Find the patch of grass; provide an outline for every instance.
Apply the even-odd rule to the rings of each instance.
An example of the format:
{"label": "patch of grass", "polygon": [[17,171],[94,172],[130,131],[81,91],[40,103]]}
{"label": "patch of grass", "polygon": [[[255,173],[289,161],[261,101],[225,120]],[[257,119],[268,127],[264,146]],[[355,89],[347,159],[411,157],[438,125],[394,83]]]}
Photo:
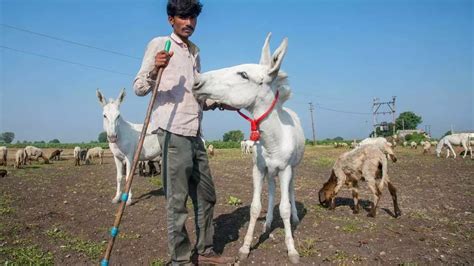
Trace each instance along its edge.
{"label": "patch of grass", "polygon": [[133,234],[127,234],[123,232],[121,232],[118,234],[118,238],[121,239],[137,239],[141,238],[141,235],[137,233]]}
{"label": "patch of grass", "polygon": [[345,252],[340,250],[336,250],[334,254],[326,259],[330,260],[328,261],[335,262],[342,262],[348,260],[349,258],[348,254]]}
{"label": "patch of grass", "polygon": [[155,176],[157,177],[153,177],[149,178],[149,182],[153,185],[159,188],[163,187],[162,186],[162,181],[161,176]]}
{"label": "patch of grass", "polygon": [[428,215],[426,211],[427,210],[415,210],[409,214],[410,217],[418,219],[428,220],[430,221],[434,219]]}
{"label": "patch of grass", "polygon": [[55,228],[47,230],[45,233],[48,236],[54,239],[54,240],[63,242],[63,248],[81,253],[87,256],[91,259],[95,260],[100,257],[103,252],[105,248],[104,241],[101,243],[95,243],[91,241],[87,241],[73,236],[55,227]]}
{"label": "patch of grass", "polygon": [[6,215],[14,212],[14,210],[10,205],[12,201],[11,197],[5,194],[1,194],[0,197],[0,215]]}
{"label": "patch of grass", "polygon": [[326,156],[321,156],[311,162],[313,163],[317,166],[322,167],[329,167],[333,165],[335,161],[335,159],[334,158],[324,157]]}
{"label": "patch of grass", "polygon": [[151,266],[163,266],[168,262],[164,259],[159,258],[154,260],[153,260],[150,265]]}
{"label": "patch of grass", "polygon": [[35,245],[23,247],[0,247],[0,253],[5,255],[6,259],[3,265],[7,266],[8,265],[53,265],[54,261],[53,254],[50,252],[43,252],[39,247]]}
{"label": "patch of grass", "polygon": [[348,223],[350,224],[343,225],[341,228],[341,230],[347,233],[353,233],[361,231],[361,228],[355,223]]}
{"label": "patch of grass", "polygon": [[308,238],[298,242],[298,249],[301,256],[303,257],[307,257],[311,256],[319,251],[320,250],[316,249],[316,239],[312,238]]}
{"label": "patch of grass", "polygon": [[241,199],[238,198],[233,196],[229,196],[229,198],[227,200],[227,204],[233,206],[237,206],[242,204],[242,203]]}

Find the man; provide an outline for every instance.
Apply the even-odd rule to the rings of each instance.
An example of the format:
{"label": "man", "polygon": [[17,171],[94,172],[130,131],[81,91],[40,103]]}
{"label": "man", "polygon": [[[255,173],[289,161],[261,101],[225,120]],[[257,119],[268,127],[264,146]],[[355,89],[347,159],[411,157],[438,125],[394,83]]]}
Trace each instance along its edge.
{"label": "man", "polygon": [[[216,197],[214,185],[210,171],[206,151],[200,136],[201,128],[202,110],[215,109],[218,105],[197,102],[192,93],[192,88],[195,76],[200,72],[200,60],[198,47],[189,40],[195,29],[202,5],[198,0],[169,0],[167,6],[168,20],[173,29],[173,33],[169,36],[155,38],[148,44],[141,67],[134,82],[134,90],[137,95],[143,96],[150,92],[155,86],[155,81],[159,68],[164,68],[149,127],[158,137],[163,152],[162,175],[167,204],[168,244],[172,265],[195,263],[222,264],[235,262],[233,258],[218,256],[213,249],[213,214]],[[191,244],[185,226],[187,215],[186,203],[188,196],[192,198],[196,220],[196,228],[197,240],[192,255]],[[166,40],[171,40],[171,49],[169,54],[163,51]]]}

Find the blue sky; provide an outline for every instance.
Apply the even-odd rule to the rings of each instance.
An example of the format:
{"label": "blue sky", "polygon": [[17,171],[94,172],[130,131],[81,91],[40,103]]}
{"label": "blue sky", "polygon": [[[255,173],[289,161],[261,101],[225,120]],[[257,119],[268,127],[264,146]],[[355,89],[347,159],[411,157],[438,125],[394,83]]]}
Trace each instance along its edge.
{"label": "blue sky", "polygon": [[[257,63],[265,36],[269,32],[273,33],[271,46],[274,50],[285,36],[289,38],[289,48],[282,67],[289,75],[293,96],[285,105],[298,112],[307,138],[311,138],[311,121],[308,102],[313,102],[315,106],[316,139],[321,139],[339,136],[349,139],[366,137],[371,130],[372,119],[371,110],[373,97],[386,102],[396,95],[397,116],[404,111],[412,111],[424,118],[420,128],[430,124],[433,136],[438,137],[453,126],[456,131],[474,130],[473,45],[473,3],[467,0],[334,0],[330,1],[202,0],[204,7],[195,32],[191,39],[200,47],[203,71],[245,63]],[[1,0],[0,53],[0,132],[11,131],[16,135],[15,140],[50,140],[56,138],[63,142],[78,142],[95,140],[102,130],[102,111],[95,95],[96,88],[100,88],[107,97],[117,97],[120,88],[126,88],[127,95],[121,109],[124,119],[142,124],[149,98],[136,96],[132,90],[132,81],[139,68],[146,44],[155,36],[170,34],[171,29],[167,21],[164,0],[96,0],[45,0],[41,1]],[[241,129],[248,138],[249,124],[234,112],[210,111],[204,114],[203,128],[205,137],[210,140],[221,139],[223,134],[230,130]],[[29,31],[117,52],[129,56],[123,56],[40,36],[22,30]],[[390,121],[390,116],[379,116],[379,121]],[[336,112],[327,109],[351,112]]]}

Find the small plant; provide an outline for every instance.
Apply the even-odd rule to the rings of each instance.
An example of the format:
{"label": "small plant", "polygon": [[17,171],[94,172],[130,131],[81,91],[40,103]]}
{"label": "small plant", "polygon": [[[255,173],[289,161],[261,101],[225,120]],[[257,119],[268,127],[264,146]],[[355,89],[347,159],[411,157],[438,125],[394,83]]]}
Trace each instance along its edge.
{"label": "small plant", "polygon": [[308,238],[299,242],[298,248],[300,251],[300,255],[303,257],[308,257],[314,254],[318,251],[315,247],[316,245],[316,240],[312,238]]}
{"label": "small plant", "polygon": [[227,204],[231,205],[232,206],[237,206],[242,204],[242,201],[238,198],[233,196],[229,196],[228,201],[227,199]]}
{"label": "small plant", "polygon": [[162,187],[162,182],[161,177],[151,177],[149,180],[150,183],[155,186],[159,188]]}
{"label": "small plant", "polygon": [[162,266],[166,265],[166,263],[167,261],[163,259],[159,258],[154,260],[153,260],[150,265],[151,266]]}
{"label": "small plant", "polygon": [[91,241],[82,240],[67,233],[55,227],[55,228],[46,231],[45,234],[50,237],[56,240],[56,241],[60,241],[64,242],[64,248],[85,254],[87,256],[92,259],[97,259],[103,252],[104,247],[104,243],[95,243]]}

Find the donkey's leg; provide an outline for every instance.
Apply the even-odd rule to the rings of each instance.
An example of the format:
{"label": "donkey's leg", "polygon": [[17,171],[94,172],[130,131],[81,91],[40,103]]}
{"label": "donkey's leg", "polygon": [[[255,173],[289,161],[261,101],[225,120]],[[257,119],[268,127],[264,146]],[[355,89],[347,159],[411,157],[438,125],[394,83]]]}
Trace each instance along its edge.
{"label": "donkey's leg", "polygon": [[267,176],[268,182],[268,207],[267,211],[266,218],[263,229],[264,232],[268,232],[270,231],[273,218],[274,203],[275,191],[275,176]]}
{"label": "donkey's leg", "polygon": [[290,220],[291,214],[291,208],[289,194],[292,175],[292,166],[288,166],[282,171],[280,171],[280,183],[281,197],[279,209],[280,210],[280,214],[283,220],[285,232],[285,243],[288,250],[288,254],[289,258],[292,263],[299,263],[299,254],[295,248],[294,241],[292,235]]}
{"label": "donkey's leg", "polygon": [[373,176],[365,176],[366,181],[367,179],[368,185],[373,194],[373,198],[372,207],[368,215],[370,217],[375,217],[376,215],[376,210],[381,194],[380,190],[375,181],[375,177]]}
{"label": "donkey's leg", "polygon": [[247,232],[245,237],[243,246],[239,250],[239,256],[241,260],[247,258],[250,250],[250,246],[252,241],[256,222],[260,214],[261,210],[261,202],[262,184],[265,173],[264,169],[259,169],[258,165],[254,165],[253,170],[253,197],[250,210],[250,220]]}
{"label": "donkey's leg", "polygon": [[353,213],[355,214],[359,213],[360,208],[359,203],[358,185],[358,181],[353,181],[351,189],[352,190],[353,204],[354,202]]}
{"label": "donkey's leg", "polygon": [[454,158],[455,159],[457,155],[456,154],[451,144],[448,142],[448,144],[447,144],[449,149],[450,149],[453,154]]}
{"label": "donkey's leg", "polygon": [[[132,158],[125,157],[126,165],[126,181],[127,183],[130,177],[131,167],[132,162]],[[126,204],[127,206],[131,205],[132,201],[132,190],[130,186],[130,189],[128,193],[128,198]],[[124,185],[124,189],[126,187],[125,183]],[[132,155],[133,157],[133,154]]]}
{"label": "donkey's leg", "polygon": [[120,199],[121,187],[121,183],[123,175],[123,163],[119,158],[115,157],[114,158],[114,159],[116,167],[116,173],[117,173],[116,177],[117,181],[116,190],[116,194],[114,198],[112,199],[112,203],[118,203]]}
{"label": "donkey's leg", "polygon": [[293,226],[299,224],[300,221],[297,212],[295,197],[294,180],[295,175],[294,174],[294,169],[292,169],[292,174],[291,179],[289,185],[289,194],[291,206],[291,214]]}

